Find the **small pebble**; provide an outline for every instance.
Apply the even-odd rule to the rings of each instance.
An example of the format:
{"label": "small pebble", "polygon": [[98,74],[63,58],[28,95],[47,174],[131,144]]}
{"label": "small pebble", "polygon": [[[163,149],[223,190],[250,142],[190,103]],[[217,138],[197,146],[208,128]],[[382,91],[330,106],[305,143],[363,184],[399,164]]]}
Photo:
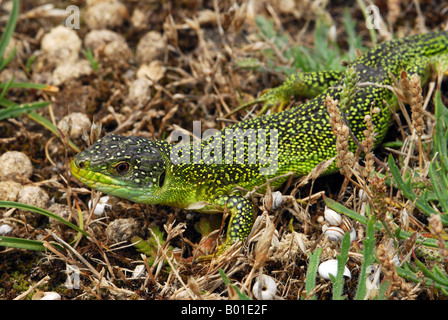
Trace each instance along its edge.
{"label": "small pebble", "polygon": [[84,59],[80,59],[80,60],[64,63],[57,66],[53,72],[51,80],[53,85],[58,86],[70,80],[77,79],[82,76],[87,76],[92,72],[92,68],[90,62]]}
{"label": "small pebble", "polygon": [[22,190],[19,194],[18,198],[18,202],[30,205],[41,208],[46,209],[49,201],[49,195],[41,188],[37,186],[28,185],[24,186],[23,186]]}
{"label": "small pebble", "polygon": [[141,227],[137,220],[130,218],[123,218],[121,219],[117,219],[111,222],[106,229],[106,234],[109,240],[115,243],[126,241],[130,240],[133,235],[138,235],[141,230]]}
{"label": "small pebble", "polygon": [[[17,201],[21,203],[33,206],[44,209],[46,209],[49,202],[49,195],[41,188],[37,186],[27,185],[22,187],[23,188],[19,194]],[[38,213],[25,210],[19,210],[19,212],[23,214],[27,222],[35,227],[39,223],[41,219],[47,219],[47,217],[42,215]]]}
{"label": "small pebble", "polygon": [[138,65],[145,64],[149,64],[153,61],[158,59],[160,60],[163,56],[165,52],[167,44],[166,38],[159,32],[155,31],[150,31],[143,36],[140,40],[137,45],[136,52],[136,60]]}
{"label": "small pebble", "polygon": [[74,62],[78,59],[82,44],[81,40],[77,34],[75,30],[70,29],[62,25],[59,25],[51,30],[43,36],[41,43],[41,48],[46,55],[47,61],[51,64],[56,66],[62,64]]}
{"label": "small pebble", "polygon": [[9,81],[13,78],[14,78],[14,82],[27,82],[28,78],[26,74],[23,70],[19,69],[9,68],[5,68],[0,73],[0,83],[4,83]]}
{"label": "small pebble", "polygon": [[150,92],[150,87],[151,89],[150,83],[148,80],[144,79],[136,79],[130,83],[129,88],[128,99],[129,99],[131,103],[142,104],[144,104],[149,101],[151,97]]}
{"label": "small pebble", "polygon": [[79,112],[74,112],[62,118],[59,122],[57,127],[61,130],[70,133],[70,139],[77,139],[81,137],[84,131],[89,132],[91,126],[91,122],[87,115],[83,113]]}
{"label": "small pebble", "polygon": [[6,201],[16,201],[20,192],[22,189],[22,185],[19,183],[14,181],[8,180],[4,181],[0,181],[0,199]]}
{"label": "small pebble", "polygon": [[137,79],[144,79],[148,81],[152,84],[159,81],[165,74],[166,69],[163,64],[160,60],[155,60],[148,64],[142,64],[136,73]]}
{"label": "small pebble", "polygon": [[[68,220],[70,216],[70,210],[68,206],[63,204],[57,203],[53,203],[47,210],[57,215],[66,220]],[[58,221],[54,219],[50,219],[50,224],[52,227],[61,226],[61,222]]]}
{"label": "small pebble", "polygon": [[124,24],[125,19],[129,17],[129,13],[125,5],[119,1],[115,0],[110,0],[106,1],[97,1],[93,4],[88,6],[87,10],[85,13],[85,21],[87,25],[90,29],[102,29],[118,27]]}
{"label": "small pebble", "polygon": [[31,161],[26,154],[21,152],[15,151],[7,151],[0,156],[0,179],[4,181],[8,179],[14,180],[22,178],[25,179],[29,179],[32,175],[33,171],[33,167]]}
{"label": "small pebble", "polygon": [[96,57],[103,57],[111,62],[116,63],[122,63],[126,61],[132,57],[132,52],[129,47],[122,35],[110,30],[102,29],[100,30],[93,30],[88,33],[84,39],[85,46],[91,49],[95,56]]}
{"label": "small pebble", "polygon": [[136,29],[142,30],[146,27],[148,23],[148,19],[151,12],[149,12],[146,10],[141,10],[137,8],[133,11],[131,18],[131,22],[132,26]]}

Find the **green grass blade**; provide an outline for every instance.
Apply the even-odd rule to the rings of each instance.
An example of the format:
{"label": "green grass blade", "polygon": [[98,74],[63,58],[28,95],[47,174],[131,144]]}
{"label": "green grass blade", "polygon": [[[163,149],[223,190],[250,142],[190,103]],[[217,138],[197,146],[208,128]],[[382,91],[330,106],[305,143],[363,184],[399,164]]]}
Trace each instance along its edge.
{"label": "green grass blade", "polygon": [[7,62],[9,62],[10,58],[9,56],[5,61],[4,57],[3,57],[7,46],[14,32],[17,23],[19,10],[19,1],[17,0],[13,0],[13,7],[9,18],[7,22],[2,36],[0,40],[0,70],[1,70],[5,67]]}
{"label": "green grass blade", "polygon": [[98,61],[96,61],[93,53],[91,49],[92,48],[87,48],[84,52],[85,57],[87,58],[92,68],[95,72],[98,71],[98,67],[99,65]]}
{"label": "green grass blade", "polygon": [[434,99],[435,109],[435,115],[436,123],[433,138],[433,144],[432,157],[437,153],[440,160],[440,167],[444,173],[443,179],[448,180],[448,146],[446,142],[448,139],[448,109],[443,103],[440,90],[436,90]]}
{"label": "green grass blade", "polygon": [[[417,196],[412,189],[411,185],[410,180],[405,182],[401,176],[400,171],[394,162],[392,154],[390,155],[388,161],[388,166],[398,187],[408,199],[414,203],[416,207],[429,216],[433,214],[437,214],[439,213],[421,197]],[[442,222],[446,225],[448,224],[448,215],[441,215]]]}
{"label": "green grass blade", "polygon": [[1,62],[0,63],[0,70],[3,70],[9,63],[14,57],[16,53],[16,48],[14,48],[5,59]]}
{"label": "green grass blade", "polygon": [[[367,225],[368,221],[368,218],[359,214],[356,212],[347,208],[343,205],[336,201],[330,198],[324,196],[324,200],[327,206],[332,209],[336,211],[349,217],[350,218]],[[381,230],[381,224],[377,223],[376,229]]]}
{"label": "green grass blade", "polygon": [[388,295],[387,293],[389,290],[391,284],[390,281],[383,281],[380,285],[379,291],[378,294],[378,299],[376,300],[386,300],[388,299]]}
{"label": "green grass blade", "polygon": [[373,265],[374,259],[375,235],[375,222],[376,220],[373,214],[367,223],[366,236],[363,241],[364,246],[363,253],[363,260],[361,269],[361,273],[358,282],[358,288],[355,296],[355,300],[362,300],[366,297],[367,291],[366,285],[367,277],[368,276],[366,271],[368,266]]}
{"label": "green grass blade", "polygon": [[434,162],[432,162],[429,167],[429,176],[435,191],[439,200],[439,203],[442,208],[443,212],[448,213],[448,201],[447,203],[448,195],[448,187],[445,183],[445,181],[442,177],[442,173],[434,168],[435,166]]}
{"label": "green grass blade", "polygon": [[446,290],[448,289],[448,287],[445,286],[433,281],[432,279],[429,279],[425,277],[420,276],[422,275],[417,276],[417,274],[410,270],[400,267],[397,266],[396,269],[399,276],[409,281],[411,281],[415,283],[421,283],[425,286],[430,287],[432,286],[437,289]]}
{"label": "green grass blade", "polygon": [[0,89],[3,89],[8,86],[8,88],[33,89],[37,90],[52,91],[57,91],[57,87],[56,87],[46,84],[31,83],[25,82],[11,82],[10,84],[8,83],[0,83]]}
{"label": "green grass blade", "polygon": [[51,102],[34,102],[36,103],[25,104],[19,105],[15,107],[11,107],[4,109],[0,110],[0,121],[10,118],[19,116],[24,113],[30,112],[34,110],[48,106]]}
{"label": "green grass blade", "polygon": [[306,274],[305,287],[307,295],[307,299],[311,300],[315,300],[316,296],[315,295],[309,296],[310,292],[312,292],[315,287],[316,281],[316,277],[318,269],[320,258],[321,253],[323,249],[321,248],[317,248],[313,252],[309,252],[309,262],[307,272]]}
{"label": "green grass blade", "polygon": [[[362,13],[363,13],[365,21],[367,21],[369,18],[368,14],[371,14],[369,13],[368,12],[367,7],[364,2],[363,0],[357,0],[357,3],[360,8]],[[369,28],[369,32],[371,41],[374,45],[375,44],[377,43],[377,33],[376,35],[377,30],[374,29],[376,28]]]}
{"label": "green grass blade", "polygon": [[0,98],[0,106],[6,108],[12,108],[17,106],[17,103],[14,102],[4,98]]}
{"label": "green grass blade", "polygon": [[235,291],[239,298],[239,300],[251,300],[246,294],[241,292],[234,284],[233,286],[223,270],[219,268],[219,272],[223,281],[227,286],[231,286]]}
{"label": "green grass blade", "polygon": [[438,268],[436,264],[435,266],[434,264],[433,269],[434,274],[435,274],[439,277],[445,280],[446,281],[448,281],[448,278],[439,267]]}
{"label": "green grass blade", "polygon": [[21,203],[8,201],[0,201],[0,207],[7,208],[16,208],[18,209],[25,210],[37,213],[48,217],[56,220],[64,224],[88,237],[88,234],[77,226],[59,216],[44,209]]}
{"label": "green grass blade", "polygon": [[7,92],[11,86],[14,80],[14,78],[12,78],[9,82],[5,83],[0,83],[0,85],[2,85],[3,86],[2,91],[0,95],[0,100],[3,100]]}
{"label": "green grass blade", "polygon": [[0,246],[23,249],[27,250],[40,251],[46,251],[46,249],[41,241],[26,239],[17,238],[13,237],[0,236]]}
{"label": "green grass blade", "polygon": [[343,237],[341,248],[341,253],[337,257],[338,265],[337,274],[333,283],[333,300],[343,300],[346,298],[342,294],[344,283],[344,270],[348,259],[348,255],[350,247],[351,241],[349,232],[346,232]]}
{"label": "green grass blade", "polygon": [[[397,184],[399,189],[403,192],[408,199],[412,201],[416,201],[417,200],[417,196],[412,189],[411,185],[410,180],[409,180],[405,182],[402,177],[399,169],[396,165],[395,163],[392,155],[390,155],[388,159],[388,166],[396,183]],[[436,212],[431,208],[425,208],[425,213],[429,215],[430,214]]]}
{"label": "green grass blade", "polygon": [[[367,225],[368,221],[368,218],[359,214],[356,212],[347,208],[343,205],[332,199],[324,196],[324,200],[327,206],[332,209],[339,213],[347,216],[352,219],[364,224]],[[419,240],[423,245],[431,247],[437,247],[437,244],[435,243],[435,239],[419,237]],[[407,239],[412,234],[404,231],[399,228],[395,229],[395,236],[400,239]],[[383,225],[379,222],[375,222],[375,229],[382,232]]]}
{"label": "green grass blade", "polygon": [[446,287],[448,287],[448,279],[447,281],[446,277],[441,277],[436,273],[431,272],[415,255],[414,258],[414,262],[419,269],[421,270],[424,275],[431,279],[435,282],[440,284]]}
{"label": "green grass blade", "polygon": [[[14,237],[0,236],[0,246],[11,248],[16,248],[20,249],[38,251],[42,251],[42,252],[47,250],[42,241],[27,239],[18,238]],[[57,243],[52,242],[51,245],[55,247],[60,250],[63,250],[63,247]]]}
{"label": "green grass blade", "polygon": [[357,34],[356,22],[353,20],[350,14],[350,10],[347,6],[344,11],[344,21],[343,19],[344,28],[347,34],[347,41],[349,46],[348,51],[348,55],[350,59],[350,61],[355,59],[356,57],[356,50],[358,50],[362,52],[364,50],[361,39]]}
{"label": "green grass blade", "polygon": [[[59,137],[59,133],[56,127],[52,122],[40,115],[34,112],[30,112],[28,115],[32,120],[40,124],[49,130],[54,134]],[[78,146],[76,146],[70,139],[69,144],[69,146],[75,151],[79,153],[81,151]]]}

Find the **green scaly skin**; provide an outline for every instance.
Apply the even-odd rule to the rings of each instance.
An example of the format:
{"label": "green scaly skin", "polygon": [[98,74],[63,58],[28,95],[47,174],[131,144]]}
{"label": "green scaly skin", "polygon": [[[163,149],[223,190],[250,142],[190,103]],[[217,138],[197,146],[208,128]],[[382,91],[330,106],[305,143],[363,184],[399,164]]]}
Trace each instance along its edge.
{"label": "green scaly skin", "polygon": [[[336,156],[335,139],[324,102],[327,95],[339,100],[343,81],[343,73],[330,72],[293,75],[281,86],[270,91],[257,100],[269,105],[284,103],[294,94],[316,96],[308,102],[282,112],[246,120],[226,128],[236,130],[265,129],[267,133],[265,142],[270,151],[272,133],[278,133],[278,167],[269,169],[262,174],[259,169],[269,167],[272,163],[259,161],[255,163],[241,162],[253,154],[265,160],[269,158],[269,152],[263,158],[255,144],[248,141],[241,145],[243,153],[234,155],[231,163],[223,158],[231,151],[224,146],[231,138],[222,131],[199,143],[202,150],[208,150],[214,162],[194,161],[200,153],[197,149],[198,143],[192,145],[188,156],[186,148],[177,155],[186,155],[190,163],[174,163],[170,157],[173,144],[162,141],[154,141],[140,137],[109,135],[99,140],[72,160],[71,171],[78,180],[90,187],[108,194],[146,204],[160,204],[207,213],[221,212],[227,208],[231,214],[225,243],[218,249],[218,255],[236,241],[243,241],[251,230],[255,210],[252,202],[241,195],[239,187],[248,190],[264,185],[268,179],[279,178],[269,185],[277,188],[289,177],[281,177],[291,172],[298,176],[307,175],[318,163]],[[428,79],[431,63],[448,55],[448,32],[437,32],[414,36],[383,43],[372,48],[350,65],[358,72],[360,82],[367,82],[383,85],[392,85],[392,74],[398,79],[403,69],[409,74],[418,73],[423,83]],[[395,99],[390,90],[376,85],[360,86],[346,113],[348,123],[354,135],[361,141],[365,129],[364,116],[370,113],[372,106],[380,108],[381,112],[371,115],[376,132],[376,144],[380,144],[388,129],[391,116],[390,109],[384,101],[393,104]],[[334,163],[325,173],[334,173],[337,169]],[[349,145],[351,151],[357,149],[353,140]],[[219,148],[206,149],[218,144]],[[235,137],[230,140],[236,143]]]}

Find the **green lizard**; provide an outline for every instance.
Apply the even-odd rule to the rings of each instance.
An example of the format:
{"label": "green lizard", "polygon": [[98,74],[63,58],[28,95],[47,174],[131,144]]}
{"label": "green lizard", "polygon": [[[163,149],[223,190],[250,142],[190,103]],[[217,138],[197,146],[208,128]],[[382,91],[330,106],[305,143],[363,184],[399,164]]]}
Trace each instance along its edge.
{"label": "green lizard", "polygon": [[[335,139],[324,102],[327,95],[339,100],[343,81],[343,74],[334,72],[318,72],[293,76],[281,87],[273,89],[257,100],[270,104],[288,99],[291,94],[314,95],[312,99],[305,103],[281,112],[254,118],[237,123],[203,140],[178,149],[171,143],[130,136],[107,135],[79,154],[71,162],[71,173],[80,181],[90,187],[108,194],[146,204],[160,204],[207,213],[223,212],[226,208],[231,213],[225,242],[218,248],[218,255],[236,241],[242,241],[247,237],[252,227],[255,210],[253,203],[242,195],[241,189],[249,190],[266,184],[267,179],[278,178],[269,185],[275,189],[287,180],[291,171],[297,176],[306,175],[321,162],[336,156]],[[388,104],[394,103],[394,94],[382,85],[393,84],[392,75],[398,77],[404,69],[409,75],[417,72],[424,83],[429,77],[431,63],[438,59],[448,57],[448,32],[434,32],[386,42],[372,48],[354,61],[351,65],[358,74],[360,82],[371,83],[359,87],[351,105],[346,111],[347,121],[355,137],[361,142],[365,128],[364,116],[370,113],[372,106],[380,108],[380,112],[372,115],[376,133],[376,146],[382,141],[390,125],[391,113]],[[265,133],[251,140],[247,133]],[[333,163],[325,173],[332,173],[338,169]],[[357,145],[351,140],[350,149],[355,150]],[[255,156],[257,161],[249,161]]]}

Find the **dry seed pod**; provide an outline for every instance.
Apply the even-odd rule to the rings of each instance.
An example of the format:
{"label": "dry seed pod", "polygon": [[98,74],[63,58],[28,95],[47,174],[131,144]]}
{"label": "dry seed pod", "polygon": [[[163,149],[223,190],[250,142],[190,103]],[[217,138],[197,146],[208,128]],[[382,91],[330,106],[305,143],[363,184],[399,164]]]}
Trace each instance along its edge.
{"label": "dry seed pod", "polygon": [[342,220],[342,216],[335,211],[327,207],[326,206],[324,212],[325,220],[326,222],[333,226],[338,226],[341,224]]}

